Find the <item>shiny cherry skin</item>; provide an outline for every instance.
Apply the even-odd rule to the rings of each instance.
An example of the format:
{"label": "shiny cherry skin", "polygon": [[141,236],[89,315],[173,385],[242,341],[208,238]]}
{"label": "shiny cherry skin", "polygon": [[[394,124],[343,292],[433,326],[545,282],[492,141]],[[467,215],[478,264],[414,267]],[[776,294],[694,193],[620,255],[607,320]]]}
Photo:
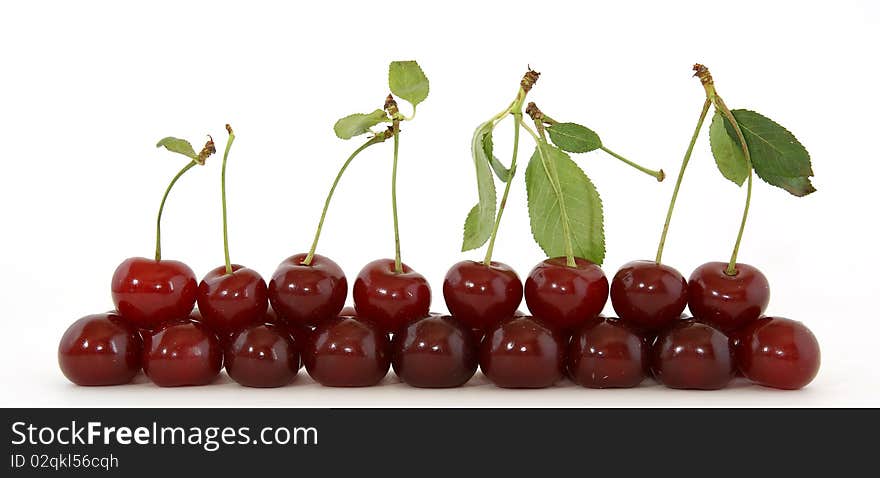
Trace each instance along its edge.
{"label": "shiny cherry skin", "polygon": [[315,254],[310,264],[305,266],[302,262],[308,255],[302,252],[285,259],[276,270],[268,285],[269,299],[273,307],[283,320],[290,323],[313,325],[324,319],[335,317],[343,307],[347,295],[348,285],[344,272],[337,263],[326,257]]}
{"label": "shiny cherry skin", "polygon": [[687,304],[687,282],[680,272],[669,266],[651,261],[633,261],[624,265],[615,275],[611,282],[610,297],[614,310],[623,321],[651,330],[659,330],[668,326],[679,318]]}
{"label": "shiny cherry skin", "polygon": [[658,336],[653,348],[651,359],[651,365],[654,376],[660,383],[670,388],[712,390],[724,388],[735,376],[735,363],[734,354],[728,336],[712,326],[693,320],[686,320],[673,325]]}
{"label": "shiny cherry skin", "polygon": [[85,316],[73,323],[62,336],[58,349],[58,360],[62,373],[74,384],[85,386],[93,386],[116,385],[129,383],[141,370],[142,339],[136,328],[124,322],[121,317],[114,313],[102,313]]}
{"label": "shiny cherry skin", "polygon": [[650,354],[650,348],[643,337],[620,320],[611,318],[600,318],[595,321],[583,325],[571,338],[566,357],[566,367],[569,377],[576,383],[589,388],[625,388],[636,387],[643,381]]}
{"label": "shiny cherry skin", "polygon": [[223,350],[219,340],[212,330],[203,324],[192,320],[186,320],[167,324],[161,328],[144,334],[143,368],[146,374],[156,385],[164,387],[199,385],[206,385],[215,380],[221,369],[223,357]]}
{"label": "shiny cherry skin", "polygon": [[609,284],[605,275],[600,267],[586,259],[576,258],[576,267],[566,266],[566,257],[543,260],[531,271],[525,283],[524,293],[526,302],[531,313],[545,321],[549,325],[562,331],[569,331],[599,315],[604,307],[609,293]]}
{"label": "shiny cherry skin", "polygon": [[818,341],[811,331],[801,322],[779,317],[766,317],[757,320],[738,332],[735,347],[737,362],[744,376],[755,383],[769,387],[792,390],[802,388],[809,384],[816,376],[820,367],[821,357]]}
{"label": "shiny cherry skin", "polygon": [[482,262],[470,261],[461,261],[451,267],[444,278],[443,293],[448,309],[454,317],[473,329],[486,330],[502,320],[512,317],[522,300],[523,294],[523,285],[515,271],[508,265],[494,261],[488,266]]}
{"label": "shiny cherry skin", "polygon": [[325,386],[344,387],[359,387],[376,385],[386,376],[390,365],[390,342],[388,337],[379,326],[370,321],[352,317],[337,317],[321,321],[310,335],[302,351],[302,358],[307,371],[315,381]]}
{"label": "shiny cherry skin", "polygon": [[225,350],[224,357],[225,368],[229,377],[243,386],[264,388],[284,386],[292,382],[295,378],[300,367],[299,345],[296,341],[294,334],[283,325],[270,323],[260,323],[250,325],[235,334]]}
{"label": "shiny cherry skin", "polygon": [[508,388],[545,388],[553,385],[564,377],[564,361],[565,347],[562,335],[542,321],[534,317],[522,316],[503,321],[490,330],[483,339],[480,349],[480,367],[489,380],[499,387]]}
{"label": "shiny cherry skin", "polygon": [[196,301],[198,286],[194,273],[186,264],[178,261],[164,259],[159,261],[138,257],[126,259],[118,266],[114,273],[111,284],[112,298],[118,312],[126,322],[140,328],[154,328],[166,322],[186,318],[193,308]]}
{"label": "shiny cherry skin", "polygon": [[737,274],[732,276],[726,274],[727,263],[719,262],[709,262],[698,267],[692,274],[688,283],[688,305],[691,313],[701,321],[708,323],[728,333],[740,328],[758,319],[763,313],[769,303],[770,293],[768,280],[758,269],[747,264],[738,263],[736,266]]}
{"label": "shiny cherry skin", "polygon": [[478,364],[478,343],[471,330],[464,324],[452,317],[432,315],[412,322],[399,333],[395,334],[392,346],[392,364],[395,372],[402,381],[414,387],[433,388],[447,388],[462,386],[475,374]]}
{"label": "shiny cherry skin", "polygon": [[225,265],[211,270],[200,283],[197,296],[198,307],[204,323],[215,331],[219,337],[232,334],[260,320],[265,316],[268,306],[267,286],[260,274],[253,270],[234,263],[232,266],[233,274],[227,274]]}
{"label": "shiny cherry skin", "polygon": [[353,287],[354,302],[358,317],[373,321],[386,332],[391,333],[401,330],[409,322],[429,315],[431,299],[431,289],[426,279],[406,265],[402,263],[402,272],[395,272],[395,261],[391,259],[379,259],[369,263],[359,272]]}

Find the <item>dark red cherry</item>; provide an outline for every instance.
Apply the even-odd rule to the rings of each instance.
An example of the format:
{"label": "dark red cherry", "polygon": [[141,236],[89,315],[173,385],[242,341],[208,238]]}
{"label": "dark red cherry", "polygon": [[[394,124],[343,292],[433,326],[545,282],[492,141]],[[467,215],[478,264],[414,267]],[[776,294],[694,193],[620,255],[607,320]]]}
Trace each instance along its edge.
{"label": "dark red cherry", "polygon": [[302,262],[308,255],[304,253],[294,255],[284,260],[278,267],[268,285],[269,299],[273,307],[283,320],[292,323],[315,325],[323,319],[335,317],[343,307],[347,293],[348,284],[344,273],[337,263],[326,257],[315,254],[310,264],[305,266]]}
{"label": "dark red cherry", "polygon": [[72,382],[78,385],[89,386],[116,385],[128,383],[137,375],[141,367],[142,339],[136,328],[122,321],[121,317],[113,313],[102,313],[85,316],[73,323],[65,332],[61,339],[58,349],[58,361],[63,374]]}
{"label": "dark red cherry", "polygon": [[454,318],[447,316],[438,316],[432,315],[412,322],[399,333],[395,335],[392,346],[392,362],[395,372],[402,381],[414,387],[437,388],[456,387],[465,384],[474,374],[478,365],[478,343],[470,329]]}
{"label": "dark red cherry", "polygon": [[570,267],[566,265],[566,258],[552,258],[539,263],[530,273],[525,283],[525,299],[529,309],[534,316],[539,317],[550,325],[563,331],[569,331],[601,314],[609,294],[609,284],[601,268],[586,259],[576,258],[576,266]]}
{"label": "dark red cherry", "polygon": [[144,346],[143,365],[146,375],[157,385],[165,387],[210,384],[218,375],[222,366],[223,354],[222,347],[218,338],[207,326],[191,320],[170,323],[161,328],[144,334]]}
{"label": "dark red cherry", "polygon": [[756,383],[765,386],[783,389],[799,389],[810,383],[818,373],[821,361],[819,344],[812,332],[800,322],[778,317],[764,317],[748,325],[737,334],[738,341],[735,345],[737,362],[744,376]]}
{"label": "dark red cherry", "polygon": [[138,257],[126,259],[118,266],[113,276],[111,286],[112,297],[117,310],[126,322],[140,328],[154,328],[165,322],[186,318],[195,305],[198,286],[193,271],[184,263],[172,260],[156,260]]}
{"label": "dark red cherry", "polygon": [[626,264],[616,273],[611,283],[610,296],[613,307],[621,320],[651,330],[659,330],[678,320],[687,303],[687,282],[680,272],[669,266],[651,261],[634,261]]}
{"label": "dark red cherry", "polygon": [[623,388],[634,387],[640,384],[644,378],[650,355],[650,349],[643,336],[637,333],[620,320],[602,318],[595,322],[585,324],[572,337],[568,347],[566,363],[569,377],[576,383],[588,388]]}
{"label": "dark red cherry", "polygon": [[233,263],[232,267],[233,273],[227,275],[225,265],[211,270],[199,284],[197,299],[198,306],[203,322],[211,328],[219,335],[225,336],[241,330],[245,327],[263,319],[266,313],[268,305],[267,284],[256,271]]}
{"label": "dark red cherry", "polygon": [[300,358],[295,336],[284,325],[267,323],[249,325],[234,336],[225,350],[224,357],[225,367],[228,375],[239,384],[250,387],[278,387],[286,385],[294,380],[300,367]]}
{"label": "dark red cherry", "polygon": [[395,272],[395,261],[391,259],[380,259],[368,263],[359,273],[353,287],[354,302],[358,317],[374,321],[385,331],[391,333],[402,329],[408,322],[428,315],[431,301],[431,289],[426,279],[406,265],[402,263],[402,272]]}
{"label": "dark red cherry", "polygon": [[302,351],[302,359],[309,374],[315,381],[325,386],[350,387],[372,386],[378,384],[387,374],[390,363],[390,342],[388,336],[375,324],[369,321],[350,317],[337,317],[321,321],[310,335]]}
{"label": "dark red cherry", "polygon": [[670,388],[714,390],[724,388],[734,376],[735,372],[734,354],[727,336],[719,330],[709,325],[692,320],[677,323],[660,334],[657,338],[652,351],[651,365],[654,376],[660,383]]}
{"label": "dark red cherry", "polygon": [[461,261],[451,267],[447,273],[443,285],[443,294],[450,313],[463,323],[473,329],[486,330],[502,320],[512,317],[522,300],[523,292],[523,285],[515,271],[506,264],[494,261],[488,266],[481,262],[471,261]]}
{"label": "dark red cherry", "polygon": [[701,321],[708,323],[726,332],[731,332],[756,320],[762,315],[768,304],[770,295],[769,284],[766,277],[756,268],[747,264],[738,263],[736,267],[737,273],[733,276],[726,274],[727,263],[719,262],[709,262],[698,267],[692,274],[688,283],[688,305],[692,314]]}
{"label": "dark red cherry", "polygon": [[507,388],[542,388],[551,386],[563,378],[565,348],[562,336],[554,329],[535,317],[523,316],[503,321],[487,332],[480,347],[480,367],[489,380],[497,386]]}

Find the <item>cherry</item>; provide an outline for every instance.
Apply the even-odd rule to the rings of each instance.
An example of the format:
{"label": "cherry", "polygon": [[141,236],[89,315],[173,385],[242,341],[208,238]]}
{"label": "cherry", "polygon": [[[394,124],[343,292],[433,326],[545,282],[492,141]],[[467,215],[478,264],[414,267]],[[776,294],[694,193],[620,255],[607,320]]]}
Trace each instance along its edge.
{"label": "cherry", "polygon": [[820,366],[820,351],[818,342],[812,332],[800,322],[784,318],[774,317],[764,317],[748,325],[737,334],[739,340],[735,345],[736,357],[741,371],[749,380],[764,386],[785,389],[797,389],[802,388],[811,382],[817,374]]}
{"label": "cherry", "polygon": [[293,333],[283,325],[267,323],[249,325],[234,336],[225,350],[224,358],[227,374],[240,385],[251,387],[278,387],[286,385],[294,380],[300,367],[298,344]]}
{"label": "cherry", "polygon": [[354,284],[353,291],[354,302],[358,317],[374,321],[386,332],[395,332],[401,330],[409,321],[429,315],[431,300],[431,289],[426,279],[402,262],[400,272],[395,270],[395,259],[380,259],[368,263],[359,273]]}
{"label": "cherry", "polygon": [[111,285],[112,297],[117,310],[125,321],[140,328],[154,328],[168,321],[183,319],[191,312],[196,301],[198,286],[193,271],[184,263],[172,260],[156,260],[139,257],[125,259],[117,268],[113,276]]}
{"label": "cherry", "polygon": [[649,347],[644,338],[618,319],[601,318],[596,321],[585,324],[574,334],[568,347],[566,363],[568,374],[574,382],[588,388],[622,388],[635,387],[644,379],[649,357]]}
{"label": "cherry", "polygon": [[294,255],[284,260],[277,268],[269,284],[269,298],[273,307],[287,322],[314,325],[325,319],[335,317],[343,307],[347,293],[348,284],[344,273],[337,263],[326,257],[315,254],[310,264],[302,264],[307,255],[306,253]]}
{"label": "cherry", "polygon": [[210,271],[199,284],[197,299],[199,310],[205,324],[212,328],[219,335],[228,335],[256,322],[266,314],[268,304],[267,285],[260,275],[255,271],[237,264],[231,264],[232,273],[228,274],[224,265]]}
{"label": "cherry", "polygon": [[192,320],[188,320],[168,324],[159,329],[145,334],[144,341],[143,367],[146,374],[156,385],[166,387],[209,384],[217,377],[222,366],[223,354],[221,343],[217,337],[207,326]]}
{"label": "cherry", "polygon": [[315,381],[325,386],[346,387],[372,386],[378,384],[387,374],[390,364],[390,342],[387,335],[376,325],[370,321],[351,317],[337,317],[322,321],[311,334],[302,350],[302,358],[307,371]]}
{"label": "cherry", "polygon": [[451,267],[447,273],[443,285],[443,294],[450,313],[463,323],[475,330],[486,330],[502,320],[513,316],[523,297],[523,285],[515,271],[506,264],[493,261],[488,265],[482,262],[470,261],[461,261]]}
{"label": "cherry", "polygon": [[562,335],[535,317],[523,316],[503,321],[488,331],[482,342],[480,349],[480,367],[489,380],[497,386],[507,388],[542,388],[551,386],[563,378],[564,362],[564,343]]}
{"label": "cherry", "polygon": [[658,336],[653,348],[651,359],[652,370],[655,378],[664,385],[671,388],[712,390],[724,388],[735,375],[734,355],[727,336],[719,330],[709,325],[693,320],[687,320],[673,325]]}
{"label": "cherry", "polygon": [[116,385],[128,383],[137,375],[141,367],[142,339],[136,328],[122,321],[121,317],[114,313],[103,313],[85,316],[73,323],[65,332],[61,339],[58,349],[58,361],[63,374],[73,383],[84,386]]}
{"label": "cherry", "polygon": [[637,325],[650,330],[659,330],[678,320],[687,303],[687,281],[677,270],[669,266],[651,261],[633,261],[624,265],[615,275],[611,282],[610,297],[614,310],[623,321]]}
{"label": "cherry", "polygon": [[573,329],[580,324],[596,317],[600,314],[607,300],[609,292],[609,284],[601,268],[587,259],[575,258],[576,266],[571,267],[566,264],[566,258],[561,257],[544,260],[531,271],[525,283],[525,299],[531,313],[544,320],[550,325],[564,331]]}
{"label": "cherry", "polygon": [[436,388],[457,387],[467,382],[475,374],[478,363],[478,342],[468,327],[452,317],[432,315],[412,322],[399,333],[395,334],[392,346],[392,362],[395,372],[403,382],[416,387]]}
{"label": "cherry", "polygon": [[720,329],[725,332],[732,332],[758,319],[767,307],[770,295],[769,285],[765,276],[756,268],[747,264],[737,263],[735,275],[729,275],[725,272],[729,264],[721,262],[709,262],[698,267],[691,275],[688,285],[688,305],[691,312],[695,317]]}

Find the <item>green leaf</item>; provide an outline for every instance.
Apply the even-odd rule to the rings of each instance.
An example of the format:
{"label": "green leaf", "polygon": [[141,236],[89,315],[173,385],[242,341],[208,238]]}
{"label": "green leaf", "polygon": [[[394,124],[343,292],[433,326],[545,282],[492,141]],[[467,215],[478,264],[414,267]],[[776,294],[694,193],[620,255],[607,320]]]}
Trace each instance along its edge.
{"label": "green leaf", "polygon": [[510,170],[504,166],[498,158],[494,156],[494,151],[492,130],[491,129],[483,136],[482,143],[484,153],[488,159],[491,167],[496,176],[503,182],[507,182],[510,177]]}
{"label": "green leaf", "polygon": [[173,137],[165,137],[156,144],[156,147],[164,147],[169,151],[186,156],[194,160],[198,159],[198,155],[194,150],[191,144],[186,140]]}
{"label": "green leaf", "polygon": [[723,176],[738,185],[741,186],[748,176],[749,172],[749,165],[746,159],[741,146],[738,140],[730,136],[725,126],[725,122],[730,123],[720,111],[716,110],[709,129],[711,149],[717,166]]}
{"label": "green leaf", "polygon": [[[809,154],[806,150],[792,134],[782,126],[770,119],[760,114],[749,110],[739,109],[731,111],[736,119],[742,132],[749,150],[751,161],[758,175],[790,177],[808,177],[814,175],[811,167]],[[728,121],[726,126],[731,137],[737,137],[731,125]]]}
{"label": "green leaf", "polygon": [[484,139],[487,134],[491,134],[492,123],[488,122],[481,125],[475,130],[471,145],[471,152],[476,170],[479,202],[470,210],[465,222],[462,252],[481,247],[490,237],[494,224],[496,208],[496,190],[484,144]]}
{"label": "green leaf", "polygon": [[[566,228],[571,242],[574,255],[601,265],[605,255],[605,249],[602,202],[594,186],[587,176],[567,154],[557,147],[541,142],[537,147],[529,162],[525,173],[531,229],[535,240],[549,257],[566,256]],[[560,194],[558,196],[550,176],[554,171],[558,181]]]}
{"label": "green leaf", "polygon": [[810,177],[797,177],[789,178],[778,176],[763,176],[759,173],[759,177],[769,184],[785,190],[791,194],[798,197],[803,197],[816,191],[809,178]]}
{"label": "green leaf", "polygon": [[334,126],[334,131],[337,136],[342,139],[349,139],[356,136],[368,133],[372,127],[380,123],[388,121],[385,111],[380,108],[370,113],[365,114],[361,113],[356,113],[342,118],[337,121]]}
{"label": "green leaf", "polygon": [[407,101],[414,106],[425,100],[429,92],[429,81],[416,61],[393,61],[389,67],[389,87],[394,95]]}
{"label": "green leaf", "polygon": [[574,153],[585,153],[600,148],[602,145],[600,138],[595,132],[581,125],[573,123],[557,123],[548,127],[547,131],[552,142],[562,150]]}

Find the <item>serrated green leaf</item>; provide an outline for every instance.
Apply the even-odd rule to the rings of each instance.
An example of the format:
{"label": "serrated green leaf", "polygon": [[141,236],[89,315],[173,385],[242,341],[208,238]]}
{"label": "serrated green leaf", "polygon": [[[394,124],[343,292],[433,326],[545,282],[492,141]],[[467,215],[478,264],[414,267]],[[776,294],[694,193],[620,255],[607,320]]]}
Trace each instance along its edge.
{"label": "serrated green leaf", "polygon": [[[601,265],[605,256],[605,247],[602,202],[593,184],[579,166],[561,149],[542,142],[536,149],[530,160],[525,173],[531,229],[535,240],[549,257],[566,256],[566,228],[570,238],[574,255]],[[554,170],[558,180],[561,197],[557,195],[550,176]],[[567,217],[567,228],[562,225]],[[540,157],[543,149],[544,158]]]}
{"label": "serrated green leaf", "polygon": [[342,118],[337,121],[334,126],[334,131],[337,136],[342,139],[349,139],[356,136],[368,133],[371,127],[388,120],[385,110],[378,109],[370,113],[365,114],[361,113],[356,113]]}
{"label": "serrated green leaf", "polygon": [[489,160],[491,168],[500,181],[506,182],[510,179],[510,170],[504,166],[498,158],[494,156],[493,134],[491,129],[483,136],[482,143],[484,153]]}
{"label": "serrated green leaf", "polygon": [[548,127],[547,130],[551,140],[555,145],[564,151],[575,153],[583,153],[595,150],[601,147],[602,143],[597,133],[581,125],[574,123],[557,123]]}
{"label": "serrated green leaf", "polygon": [[717,166],[724,177],[738,185],[741,186],[748,176],[749,172],[749,165],[746,159],[740,144],[735,137],[731,137],[725,127],[725,122],[729,122],[720,111],[716,110],[711,123],[709,132],[711,149]]}
{"label": "serrated green leaf", "polygon": [[394,95],[407,101],[414,106],[425,100],[429,92],[429,82],[426,76],[416,61],[393,61],[389,67],[389,87]]}
{"label": "serrated green leaf", "polygon": [[483,145],[484,137],[491,133],[492,123],[488,122],[481,125],[476,129],[472,138],[471,152],[475,167],[478,190],[478,202],[470,211],[465,221],[462,251],[480,248],[489,238],[493,229],[496,209],[496,190],[486,151]]}
{"label": "serrated green leaf", "polygon": [[766,176],[759,173],[759,177],[767,183],[785,190],[791,194],[798,197],[803,197],[816,191],[809,178],[810,177],[797,177],[789,178],[777,176]]}
{"label": "serrated green leaf", "polygon": [[165,137],[156,144],[156,147],[164,147],[169,151],[183,155],[194,160],[198,159],[198,155],[194,150],[191,144],[186,140],[173,137]]}
{"label": "serrated green leaf", "polygon": [[[747,144],[752,164],[759,176],[801,177],[809,177],[813,175],[811,167],[809,154],[792,133],[774,121],[756,112],[743,109],[731,110],[742,132]],[[735,139],[736,134],[731,123],[727,120],[725,125],[729,135]]]}

